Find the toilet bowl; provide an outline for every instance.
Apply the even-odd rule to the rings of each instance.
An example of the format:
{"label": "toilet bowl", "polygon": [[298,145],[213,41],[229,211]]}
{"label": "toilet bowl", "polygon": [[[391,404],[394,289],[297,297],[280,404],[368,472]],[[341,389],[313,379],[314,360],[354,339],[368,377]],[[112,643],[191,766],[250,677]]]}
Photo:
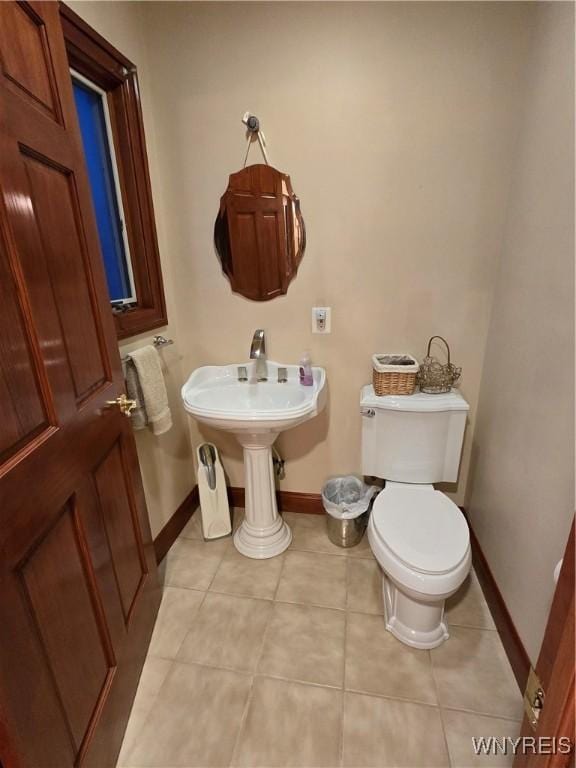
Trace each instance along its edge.
{"label": "toilet bowl", "polygon": [[388,482],[385,488],[375,499],[368,527],[368,537],[371,548],[383,572],[382,582],[386,627],[399,640],[413,647],[423,649],[435,648],[450,636],[444,614],[445,600],[457,591],[470,571],[471,555],[468,525],[461,511],[449,498],[429,485]]}
{"label": "toilet bowl", "polygon": [[434,489],[432,483],[457,481],[469,404],[456,389],[447,393],[377,396],[371,384],[361,390],[360,409],[362,417],[362,469],[364,475],[384,479],[387,485],[375,500],[368,528],[368,538],[373,552],[383,572],[383,597],[387,629],[403,642],[411,646],[424,649],[436,647],[449,637],[444,614],[444,601],[459,588],[470,569],[471,560],[468,525],[458,507],[442,493]]}

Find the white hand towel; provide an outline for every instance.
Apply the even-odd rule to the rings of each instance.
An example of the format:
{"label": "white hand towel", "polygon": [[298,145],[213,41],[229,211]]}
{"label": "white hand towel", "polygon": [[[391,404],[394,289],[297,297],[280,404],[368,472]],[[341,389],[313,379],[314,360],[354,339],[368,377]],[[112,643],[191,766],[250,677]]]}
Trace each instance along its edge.
{"label": "white hand towel", "polygon": [[165,384],[157,351],[153,346],[147,345],[130,353],[131,358],[135,365],[143,396],[148,423],[155,435],[159,435],[169,430],[172,425],[172,419]]}
{"label": "white hand towel", "polygon": [[125,369],[126,391],[129,399],[135,400],[137,405],[130,414],[131,424],[135,431],[142,430],[148,425],[147,416],[144,404],[144,399],[137,370],[133,360],[129,357],[125,364]]}

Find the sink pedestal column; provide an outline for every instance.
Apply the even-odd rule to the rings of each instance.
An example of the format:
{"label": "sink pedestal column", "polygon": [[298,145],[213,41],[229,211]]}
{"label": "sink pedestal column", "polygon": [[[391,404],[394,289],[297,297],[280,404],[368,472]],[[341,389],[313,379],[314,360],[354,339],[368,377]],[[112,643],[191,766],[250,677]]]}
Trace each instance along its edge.
{"label": "sink pedestal column", "polygon": [[233,538],[235,546],[241,554],[256,559],[271,558],[283,552],[290,544],[292,537],[290,529],[278,513],[277,506],[271,446],[277,437],[277,433],[250,434],[237,432],[236,436],[243,448],[245,479],[245,519]]}

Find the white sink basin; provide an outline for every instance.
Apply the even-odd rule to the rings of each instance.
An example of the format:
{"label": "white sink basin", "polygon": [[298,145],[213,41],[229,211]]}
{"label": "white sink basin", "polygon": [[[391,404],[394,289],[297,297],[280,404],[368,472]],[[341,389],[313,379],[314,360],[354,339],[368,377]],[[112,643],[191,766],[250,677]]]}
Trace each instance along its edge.
{"label": "white sink basin", "polygon": [[268,381],[257,382],[254,375],[254,363],[243,364],[248,373],[248,382],[238,382],[238,365],[202,367],[194,371],[181,390],[185,409],[199,421],[215,427],[234,432],[259,429],[281,431],[297,425],[317,415],[324,408],[326,376],[323,368],[313,368],[314,382],[313,386],[302,386],[299,381],[298,366],[283,366],[287,371],[288,382],[278,383],[278,372],[279,364],[269,361],[267,365]]}
{"label": "white sink basin", "polygon": [[[271,446],[280,432],[298,425],[316,416],[324,407],[326,400],[326,375],[323,368],[313,367],[313,386],[302,386],[299,381],[299,368],[295,365],[282,366],[272,361],[267,362],[267,381],[257,381],[255,375],[255,362],[223,366],[205,366],[194,371],[181,390],[185,409],[199,422],[234,433],[244,449],[245,481],[245,519],[235,535],[235,545],[241,553],[254,558],[265,558],[277,555],[290,546],[291,530],[277,513]],[[278,370],[281,366],[287,370],[287,382],[278,383]],[[248,381],[238,381],[238,369],[243,366],[247,369]]]}

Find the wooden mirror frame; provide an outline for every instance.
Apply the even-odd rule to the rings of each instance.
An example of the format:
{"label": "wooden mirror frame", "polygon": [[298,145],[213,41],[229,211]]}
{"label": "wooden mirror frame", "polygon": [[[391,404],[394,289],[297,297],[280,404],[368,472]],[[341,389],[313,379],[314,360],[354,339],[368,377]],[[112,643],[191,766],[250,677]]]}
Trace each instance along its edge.
{"label": "wooden mirror frame", "polygon": [[214,242],[224,272],[229,279],[233,291],[255,301],[267,301],[277,296],[286,294],[290,283],[295,276],[305,250],[306,240],[305,227],[298,198],[294,194],[289,176],[268,165],[256,164],[230,175],[227,189],[221,199],[219,212],[214,226]]}

